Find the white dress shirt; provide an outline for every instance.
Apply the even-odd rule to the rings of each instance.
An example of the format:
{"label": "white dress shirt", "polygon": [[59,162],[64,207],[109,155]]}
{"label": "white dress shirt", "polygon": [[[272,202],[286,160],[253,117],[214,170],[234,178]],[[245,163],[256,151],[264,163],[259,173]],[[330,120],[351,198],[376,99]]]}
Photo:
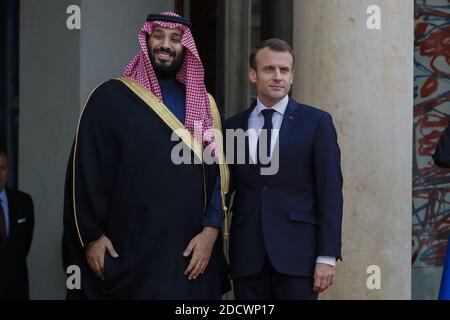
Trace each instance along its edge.
{"label": "white dress shirt", "polygon": [[279,133],[282,123],[284,114],[286,110],[289,101],[289,97],[286,95],[283,99],[270,108],[268,108],[261,103],[258,97],[257,100],[257,105],[252,111],[250,115],[248,123],[249,145],[249,153],[252,160],[256,162],[257,145],[258,139],[260,132],[264,125],[264,117],[262,113],[263,109],[271,109],[275,111],[272,118],[272,122],[273,128],[271,138],[271,148],[270,157],[271,157],[276,143],[278,139]]}
{"label": "white dress shirt", "polygon": [[[289,97],[287,94],[286,96],[270,108],[264,106],[258,97],[257,100],[257,104],[250,114],[248,122],[249,150],[250,157],[254,163],[256,162],[257,144],[259,134],[264,125],[264,117],[261,110],[267,109],[271,109],[275,111],[272,118],[272,122],[273,128],[271,138],[271,150],[270,157],[271,157],[277,141],[286,109],[289,102]],[[315,263],[321,263],[335,266],[336,262],[335,257],[323,256],[318,256]]]}

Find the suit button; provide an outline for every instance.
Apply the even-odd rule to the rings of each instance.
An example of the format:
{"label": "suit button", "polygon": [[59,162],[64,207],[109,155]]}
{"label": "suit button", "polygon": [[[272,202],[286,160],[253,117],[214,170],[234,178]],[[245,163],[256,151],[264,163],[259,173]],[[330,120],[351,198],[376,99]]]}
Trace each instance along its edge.
{"label": "suit button", "polygon": [[265,185],[262,189],[263,191],[267,191],[268,189],[267,185],[266,187]]}

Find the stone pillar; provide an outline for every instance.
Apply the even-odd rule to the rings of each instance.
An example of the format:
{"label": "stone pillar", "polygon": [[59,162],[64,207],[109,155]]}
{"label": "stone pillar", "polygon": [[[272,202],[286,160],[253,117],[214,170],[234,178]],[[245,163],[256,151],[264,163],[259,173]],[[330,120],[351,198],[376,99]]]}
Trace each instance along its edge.
{"label": "stone pillar", "polygon": [[[297,60],[293,90],[296,100],[318,107],[331,113],[337,130],[342,154],[342,165],[344,180],[343,261],[337,263],[337,282],[329,291],[322,295],[321,299],[411,299],[411,200],[412,159],[413,51],[413,1],[371,0],[296,0],[294,4],[294,48]],[[377,5],[381,10],[381,30],[369,30],[365,21],[371,16],[366,12],[369,5]],[[369,289],[367,285],[367,268],[372,265],[379,266],[381,273],[381,289]]]}
{"label": "stone pillar", "polygon": [[[223,61],[222,65],[218,68],[217,91],[217,96],[218,104],[224,106],[224,117],[227,118],[247,108],[249,104],[249,89],[248,72],[249,64],[248,62],[250,38],[250,23],[251,5],[250,0],[231,0],[229,1],[220,1],[219,6],[219,19],[218,34],[223,36],[223,41],[219,42],[219,58],[218,61]],[[221,42],[224,46],[220,47]]]}

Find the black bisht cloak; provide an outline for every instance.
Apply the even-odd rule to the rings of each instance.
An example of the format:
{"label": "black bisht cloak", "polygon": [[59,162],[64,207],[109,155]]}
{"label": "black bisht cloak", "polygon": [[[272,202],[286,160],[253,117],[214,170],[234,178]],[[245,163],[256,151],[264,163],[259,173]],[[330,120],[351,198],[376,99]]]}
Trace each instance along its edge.
{"label": "black bisht cloak", "polygon": [[[63,261],[65,271],[69,265],[78,265],[81,270],[81,290],[67,290],[67,299],[220,299],[221,295],[230,290],[227,263],[223,253],[223,241],[220,233],[215,245],[209,264],[205,272],[195,280],[188,280],[184,272],[191,259],[183,257],[183,251],[194,236],[201,232],[205,210],[204,181],[206,182],[206,199],[210,199],[218,170],[217,166],[209,166],[204,164],[176,165],[171,161],[171,150],[180,141],[171,141],[172,131],[145,103],[118,80],[110,80],[97,88],[90,97],[81,117],[76,143],[72,148],[66,173],[64,210]],[[105,254],[104,281],[96,277],[86,263],[85,247],[104,234],[110,239],[119,255],[117,259]]]}

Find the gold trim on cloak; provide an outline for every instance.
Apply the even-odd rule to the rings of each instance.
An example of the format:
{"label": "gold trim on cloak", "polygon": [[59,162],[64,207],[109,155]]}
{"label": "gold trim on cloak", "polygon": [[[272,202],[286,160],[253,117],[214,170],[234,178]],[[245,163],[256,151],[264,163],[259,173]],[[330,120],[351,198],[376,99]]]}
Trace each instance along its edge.
{"label": "gold trim on cloak", "polygon": [[213,97],[209,94],[208,94],[211,110],[212,119],[213,119],[216,147],[216,155],[218,158],[219,167],[221,184],[221,191],[222,207],[225,215],[224,220],[224,235],[227,240],[228,237],[228,209],[226,203],[226,196],[229,191],[230,175],[228,166],[226,162],[226,158],[224,152],[222,129],[220,114],[216,104]]}

